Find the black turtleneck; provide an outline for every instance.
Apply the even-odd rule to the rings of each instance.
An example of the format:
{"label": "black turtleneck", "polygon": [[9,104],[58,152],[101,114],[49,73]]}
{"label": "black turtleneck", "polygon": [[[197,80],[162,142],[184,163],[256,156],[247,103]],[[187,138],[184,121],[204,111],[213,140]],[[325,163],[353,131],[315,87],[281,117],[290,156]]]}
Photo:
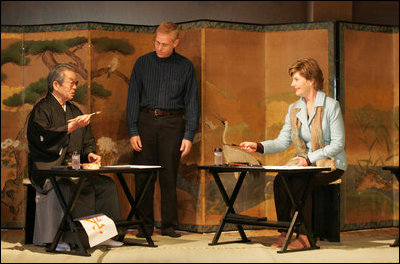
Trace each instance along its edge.
{"label": "black turtleneck", "polygon": [[154,50],[153,51],[138,58],[132,71],[127,100],[127,115],[126,115],[128,131],[130,137],[139,135],[137,125],[140,108],[171,110],[184,109],[185,111],[186,126],[184,138],[193,141],[194,135],[198,128],[199,110],[197,87],[195,72],[192,62],[174,51],[171,56],[164,58],[159,58]]}

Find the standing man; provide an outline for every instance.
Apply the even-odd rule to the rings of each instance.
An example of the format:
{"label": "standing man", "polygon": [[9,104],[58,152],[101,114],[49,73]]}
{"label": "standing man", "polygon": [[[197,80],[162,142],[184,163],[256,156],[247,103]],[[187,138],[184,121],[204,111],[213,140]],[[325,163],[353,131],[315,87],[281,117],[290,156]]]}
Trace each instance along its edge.
{"label": "standing man", "polygon": [[[175,232],[178,222],[176,185],[177,175],[180,159],[190,152],[194,136],[198,128],[199,112],[199,106],[195,70],[190,60],[175,52],[175,48],[179,45],[179,28],[173,22],[163,22],[158,26],[154,39],[155,51],[151,52],[140,57],[136,62],[131,75],[127,103],[126,113],[127,125],[131,145],[134,151],[134,164],[147,165],[160,165],[166,169],[160,172],[159,178],[161,193],[161,215],[162,219],[161,230],[162,235],[173,237],[180,237],[180,234]],[[154,180],[144,198],[142,205],[138,209],[143,215],[146,234],[152,235],[154,226],[154,216],[153,201],[155,180]],[[136,174],[135,180],[136,194],[140,190],[149,174]],[[137,236],[145,237],[141,231]]]}

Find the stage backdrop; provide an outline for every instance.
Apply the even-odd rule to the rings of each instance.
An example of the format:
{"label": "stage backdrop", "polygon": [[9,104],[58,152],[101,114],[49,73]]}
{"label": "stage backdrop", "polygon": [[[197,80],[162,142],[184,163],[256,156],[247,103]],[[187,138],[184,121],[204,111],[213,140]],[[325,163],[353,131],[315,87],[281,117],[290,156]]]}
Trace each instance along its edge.
{"label": "stage backdrop", "polygon": [[[289,66],[299,58],[312,57],[318,60],[325,78],[324,92],[340,101],[344,113],[349,170],[344,174],[341,186],[341,229],[345,230],[398,225],[398,182],[391,174],[381,169],[382,165],[399,165],[398,106],[398,27],[375,26],[339,22],[275,25],[240,24],[208,21],[198,21],[178,24],[182,30],[182,39],[177,51],[191,60],[195,67],[201,107],[201,118],[191,153],[182,159],[178,177],[179,229],[197,232],[214,232],[225,211],[222,198],[211,175],[197,169],[198,165],[213,164],[213,148],[222,147],[224,162],[241,161],[266,165],[282,165],[295,154],[292,147],[282,153],[265,156],[245,153],[230,145],[246,141],[261,141],[277,137],[282,127],[289,105],[297,100],[288,73]],[[74,101],[85,113],[103,111],[92,120],[93,131],[97,141],[98,153],[103,156],[102,165],[129,164],[134,156],[129,145],[125,115],[127,91],[132,68],[138,57],[153,50],[153,35],[156,27],[94,23],[69,24],[40,26],[2,26],[1,41],[1,202],[1,228],[24,227],[26,194],[21,180],[27,177],[27,156],[26,119],[34,103],[47,92],[46,78],[51,67],[60,62],[72,63],[78,72],[79,85]],[[266,216],[272,220],[276,219],[272,185],[275,173],[250,174],[245,180],[236,203],[236,212],[255,216]],[[233,173],[221,177],[230,194],[238,175]],[[155,215],[160,226],[160,192],[156,187]],[[130,207],[120,188],[124,213],[128,214]],[[126,181],[134,193],[134,175],[125,175]]]}

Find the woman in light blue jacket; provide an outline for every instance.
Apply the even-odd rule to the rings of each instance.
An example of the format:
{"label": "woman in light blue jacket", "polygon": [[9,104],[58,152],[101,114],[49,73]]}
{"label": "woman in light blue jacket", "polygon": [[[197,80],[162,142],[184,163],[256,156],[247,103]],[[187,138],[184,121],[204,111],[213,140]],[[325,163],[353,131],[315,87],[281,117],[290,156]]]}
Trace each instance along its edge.
{"label": "woman in light blue jacket", "polygon": [[[250,152],[258,152],[262,154],[268,154],[281,152],[285,150],[293,143],[298,154],[291,160],[286,165],[331,167],[331,171],[318,174],[311,183],[311,191],[316,188],[325,185],[340,178],[347,167],[347,163],[345,149],[345,137],[344,124],[339,102],[322,92],[324,77],[318,64],[312,57],[296,61],[289,69],[289,74],[293,80],[291,84],[300,100],[290,105],[285,119],[285,123],[277,139],[264,141],[258,143],[245,141],[240,144],[243,151]],[[282,177],[278,174],[274,181],[274,194],[276,210],[278,221],[291,221],[291,203],[282,181]],[[304,232],[300,227],[298,237],[289,244],[288,249],[300,249],[310,247],[310,242]],[[299,197],[303,194],[305,187],[303,177],[290,178],[290,184],[295,196]],[[311,194],[309,195],[303,209],[304,221],[307,226],[311,228],[312,206]],[[279,230],[281,234],[277,242],[270,246],[280,248],[283,244],[287,233],[283,230]]]}

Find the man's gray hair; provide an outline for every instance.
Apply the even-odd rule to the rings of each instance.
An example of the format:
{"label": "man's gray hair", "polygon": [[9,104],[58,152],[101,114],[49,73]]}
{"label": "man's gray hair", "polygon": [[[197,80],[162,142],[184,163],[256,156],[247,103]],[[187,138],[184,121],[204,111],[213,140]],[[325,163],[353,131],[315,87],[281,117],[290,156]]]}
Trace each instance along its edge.
{"label": "man's gray hair", "polygon": [[63,63],[62,64],[58,64],[53,67],[50,72],[47,79],[48,87],[48,91],[51,92],[53,91],[53,82],[56,81],[61,85],[64,81],[64,72],[68,70],[71,71],[76,72],[75,68],[69,64]]}

